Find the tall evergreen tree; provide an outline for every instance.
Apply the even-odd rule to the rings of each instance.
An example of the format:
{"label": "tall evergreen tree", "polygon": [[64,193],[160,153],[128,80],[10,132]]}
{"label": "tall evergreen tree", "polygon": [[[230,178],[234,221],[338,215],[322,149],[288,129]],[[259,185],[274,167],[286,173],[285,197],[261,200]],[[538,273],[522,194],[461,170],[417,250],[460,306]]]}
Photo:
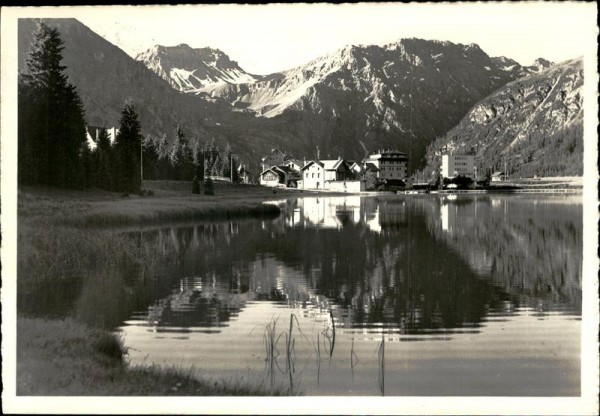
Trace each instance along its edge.
{"label": "tall evergreen tree", "polygon": [[177,175],[176,180],[192,180],[194,175],[193,162],[193,155],[191,147],[182,129],[179,126],[176,131],[176,147],[175,151],[177,156],[174,164]]}
{"label": "tall evergreen tree", "polygon": [[19,113],[18,132],[19,149],[18,156],[18,166],[19,182],[23,184],[38,184],[62,187],[74,187],[82,182],[78,177],[82,174],[80,156],[82,146],[86,139],[82,103],[73,85],[69,83],[64,71],[66,67],[60,64],[62,58],[63,42],[57,29],[51,28],[42,22],[38,25],[26,64],[27,68],[25,72],[19,75],[19,84],[18,109]]}
{"label": "tall evergreen tree", "polygon": [[95,185],[99,188],[109,190],[113,188],[113,177],[112,172],[113,168],[112,157],[112,151],[110,139],[108,132],[104,129],[102,129],[99,134],[97,141],[97,146],[95,150],[96,174],[96,180]]}
{"label": "tall evergreen tree", "polygon": [[119,131],[116,138],[114,146],[114,161],[117,168],[112,171],[116,175],[115,186],[114,190],[128,192],[136,192],[140,190],[141,186],[140,163],[141,138],[141,125],[134,107],[132,104],[126,104],[122,110]]}

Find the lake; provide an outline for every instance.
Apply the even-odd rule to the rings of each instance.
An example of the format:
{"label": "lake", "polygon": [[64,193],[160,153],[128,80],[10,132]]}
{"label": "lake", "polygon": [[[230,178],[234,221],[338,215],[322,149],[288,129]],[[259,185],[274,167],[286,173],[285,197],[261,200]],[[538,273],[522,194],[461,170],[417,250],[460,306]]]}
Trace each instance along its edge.
{"label": "lake", "polygon": [[[509,396],[578,396],[580,392],[580,357],[582,254],[582,204],[580,195],[451,195],[404,195],[369,197],[306,197],[268,201],[281,207],[282,214],[274,220],[255,219],[156,226],[118,232],[140,248],[168,254],[169,262],[153,267],[159,278],[129,285],[126,278],[115,282],[115,290],[129,301],[113,306],[115,296],[97,295],[84,287],[74,291],[88,300],[74,301],[81,317],[120,310],[120,314],[103,322],[122,336],[132,364],[169,366],[192,371],[219,382],[245,382],[312,395]],[[97,304],[112,305],[102,313]]]}

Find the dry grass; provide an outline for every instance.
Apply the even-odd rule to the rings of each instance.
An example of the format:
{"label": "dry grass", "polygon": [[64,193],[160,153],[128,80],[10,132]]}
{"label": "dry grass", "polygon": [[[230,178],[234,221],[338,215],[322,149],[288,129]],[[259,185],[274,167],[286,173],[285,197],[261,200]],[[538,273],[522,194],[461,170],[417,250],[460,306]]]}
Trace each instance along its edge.
{"label": "dry grass", "polygon": [[[272,190],[263,187],[247,185],[218,184],[214,196],[196,195],[180,190],[176,185],[172,191],[156,189],[153,196],[123,195],[118,193],[95,190],[91,191],[70,191],[47,188],[24,188],[19,190],[18,199],[18,213],[19,223],[26,222],[36,224],[50,222],[54,224],[78,226],[125,226],[172,221],[237,218],[246,216],[255,217],[275,217],[280,211],[276,206],[262,203],[274,197]],[[298,195],[294,191],[278,190],[278,197]]]}
{"label": "dry grass", "polygon": [[17,324],[17,395],[28,395],[70,396],[79,395],[113,396],[134,395],[218,396],[233,395],[279,395],[287,392],[276,390],[265,391],[262,387],[233,382],[221,383],[210,380],[198,378],[189,372],[185,373],[178,369],[166,369],[155,367],[126,367],[123,359],[124,349],[119,339],[113,334],[105,331],[89,328],[72,320],[50,320],[19,318]]}
{"label": "dry grass", "polygon": [[[120,295],[124,277],[134,281],[134,290],[144,289],[144,282],[151,281],[163,262],[168,262],[173,253],[161,253],[154,247],[136,244],[117,230],[103,229],[102,226],[128,226],[150,222],[219,219],[243,216],[273,217],[279,214],[277,206],[261,203],[267,199],[273,199],[273,192],[264,188],[216,184],[216,196],[195,195],[179,190],[157,190],[149,197],[127,196],[105,191],[69,191],[46,188],[27,188],[18,190],[18,275],[17,284],[18,306],[18,395],[274,395],[282,393],[278,389],[263,390],[262,386],[249,386],[233,381],[217,383],[197,380],[196,376],[180,369],[146,368],[126,368],[122,359],[123,347],[111,332],[85,326],[82,322],[101,327],[112,327],[128,309],[127,300]],[[28,317],[39,315],[37,308],[47,317],[73,316],[76,320],[46,320]],[[93,303],[99,298],[112,300],[109,305]],[[79,299],[76,304],[66,304],[68,298]],[[56,305],[56,310],[45,309],[42,305]],[[63,290],[73,290],[76,296],[67,295]]]}

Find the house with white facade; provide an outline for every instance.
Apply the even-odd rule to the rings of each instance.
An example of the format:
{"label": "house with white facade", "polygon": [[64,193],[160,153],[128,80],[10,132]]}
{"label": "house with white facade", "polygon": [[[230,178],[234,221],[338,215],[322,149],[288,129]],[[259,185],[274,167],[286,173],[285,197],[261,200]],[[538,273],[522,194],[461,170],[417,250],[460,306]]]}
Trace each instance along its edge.
{"label": "house with white facade", "polygon": [[502,171],[496,171],[498,172],[494,172],[491,176],[491,181],[494,182],[502,182],[506,180],[506,176],[504,172]]}
{"label": "house with white facade", "polygon": [[291,168],[282,164],[281,166],[274,166],[267,169],[262,172],[260,176],[260,184],[264,186],[268,186],[273,187],[277,186],[286,187],[297,187],[297,183],[300,178],[300,174]]}
{"label": "house with white facade", "polygon": [[335,160],[321,160],[325,173],[325,181],[342,181],[351,180],[355,178],[349,166],[345,160],[339,158]]}
{"label": "house with white facade", "polygon": [[312,160],[302,167],[301,171],[303,188],[306,189],[325,189],[325,171],[324,164],[320,161],[316,160]]}
{"label": "house with white facade", "polygon": [[312,160],[306,163],[301,170],[302,180],[300,187],[303,189],[328,190],[343,192],[358,192],[364,190],[364,182],[360,180],[355,180],[355,173],[350,169],[350,165],[344,160],[340,158],[333,160]]}
{"label": "house with white facade", "polygon": [[260,185],[264,186],[275,187],[279,185],[279,181],[280,179],[279,175],[277,171],[270,167],[262,172],[261,172],[259,180],[260,184]]}
{"label": "house with white facade", "polygon": [[459,176],[466,176],[471,178],[475,177],[475,155],[442,155],[441,172],[441,176],[449,178]]}
{"label": "house with white facade", "polygon": [[408,175],[408,158],[406,154],[397,150],[385,149],[369,155],[362,163],[366,164],[370,163],[379,169],[378,176],[379,179],[394,180],[405,180]]}

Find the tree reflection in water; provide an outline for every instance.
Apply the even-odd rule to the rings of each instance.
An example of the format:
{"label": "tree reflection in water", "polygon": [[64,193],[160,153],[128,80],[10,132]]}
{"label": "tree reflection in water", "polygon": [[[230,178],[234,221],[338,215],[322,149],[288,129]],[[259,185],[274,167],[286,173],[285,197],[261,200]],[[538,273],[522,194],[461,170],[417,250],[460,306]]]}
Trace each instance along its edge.
{"label": "tree reflection in water", "polygon": [[303,309],[304,313],[327,315],[334,307],[341,324],[350,327],[388,326],[404,333],[426,333],[447,332],[461,328],[476,330],[490,310],[510,311],[510,305],[529,306],[539,311],[560,310],[581,314],[581,287],[582,225],[580,203],[567,203],[559,198],[487,196],[361,198],[357,197],[292,199],[286,202],[283,215],[275,221],[250,220],[150,229],[130,234],[141,246],[148,244],[176,254],[160,282],[147,282],[145,293],[152,284],[152,295],[147,308],[136,309],[155,327],[219,327],[242,312],[247,302],[270,301],[283,303]]}

